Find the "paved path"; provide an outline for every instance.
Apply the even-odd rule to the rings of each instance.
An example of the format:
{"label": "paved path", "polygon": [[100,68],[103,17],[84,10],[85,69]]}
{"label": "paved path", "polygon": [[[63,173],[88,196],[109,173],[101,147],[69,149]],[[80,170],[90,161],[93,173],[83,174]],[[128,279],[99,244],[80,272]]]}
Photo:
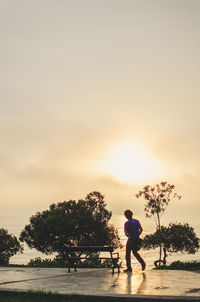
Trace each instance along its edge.
{"label": "paved path", "polygon": [[185,271],[161,271],[151,270],[143,272],[139,271],[139,270],[132,273],[115,273],[113,276],[110,269],[78,269],[78,272],[67,273],[67,269],[61,268],[20,268],[0,267],[0,290],[18,290],[16,291],[38,290],[51,291],[64,294],[70,293],[96,295],[115,296],[119,296],[123,295],[130,296],[140,295],[169,296],[183,296],[187,299],[192,296],[197,300],[200,301],[200,274],[198,273]]}

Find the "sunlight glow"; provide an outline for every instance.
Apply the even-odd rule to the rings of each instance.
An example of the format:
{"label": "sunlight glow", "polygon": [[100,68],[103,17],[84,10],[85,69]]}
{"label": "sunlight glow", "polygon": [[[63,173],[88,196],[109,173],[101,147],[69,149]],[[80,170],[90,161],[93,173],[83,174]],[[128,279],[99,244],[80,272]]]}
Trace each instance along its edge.
{"label": "sunlight glow", "polygon": [[120,144],[112,148],[108,153],[108,157],[105,162],[104,169],[104,173],[111,175],[117,179],[123,182],[140,184],[146,181],[151,180],[161,175],[162,165],[160,161],[154,158],[148,154],[142,146],[137,143],[132,141],[128,141]]}

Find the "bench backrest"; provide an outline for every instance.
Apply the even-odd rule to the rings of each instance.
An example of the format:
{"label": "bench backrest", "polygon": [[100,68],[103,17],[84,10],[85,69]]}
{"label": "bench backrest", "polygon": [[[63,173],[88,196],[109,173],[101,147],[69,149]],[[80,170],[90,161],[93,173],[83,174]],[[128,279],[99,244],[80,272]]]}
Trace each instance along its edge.
{"label": "bench backrest", "polygon": [[65,246],[65,251],[68,252],[83,252],[81,253],[88,252],[113,252],[114,250],[114,248],[110,246],[67,246],[66,248]]}

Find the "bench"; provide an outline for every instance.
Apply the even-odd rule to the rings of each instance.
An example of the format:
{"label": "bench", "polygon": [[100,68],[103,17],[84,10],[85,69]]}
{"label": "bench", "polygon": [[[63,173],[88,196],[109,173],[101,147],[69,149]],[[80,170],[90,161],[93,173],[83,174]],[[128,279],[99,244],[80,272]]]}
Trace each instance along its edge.
{"label": "bench", "polygon": [[[120,260],[119,253],[114,253],[114,248],[110,246],[66,246],[65,248],[66,258],[68,261],[68,272],[70,272],[70,270],[73,266],[75,272],[76,270],[77,272],[77,267],[76,262],[79,260],[84,259],[105,259],[103,260],[111,259],[112,261],[112,274],[114,274],[114,269],[117,268],[119,274],[120,271],[118,262],[119,258]],[[100,257],[102,256],[96,257],[91,256],[88,258],[85,253],[96,253],[98,252],[105,252],[110,253],[110,257]]]}

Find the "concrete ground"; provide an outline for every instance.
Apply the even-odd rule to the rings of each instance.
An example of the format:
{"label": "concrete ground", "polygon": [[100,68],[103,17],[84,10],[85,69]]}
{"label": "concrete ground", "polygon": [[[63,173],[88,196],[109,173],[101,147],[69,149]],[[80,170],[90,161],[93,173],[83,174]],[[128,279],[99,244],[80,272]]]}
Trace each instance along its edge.
{"label": "concrete ground", "polygon": [[181,296],[186,300],[191,300],[192,296],[195,300],[200,301],[200,274],[198,273],[185,271],[169,271],[165,270],[161,271],[153,270],[148,270],[144,272],[138,270],[131,273],[126,273],[122,272],[112,275],[110,269],[78,269],[78,272],[67,273],[67,269],[63,268],[26,268],[4,267],[0,267],[0,291],[5,290],[19,291],[38,290],[50,291],[63,294],[74,293],[78,294],[123,297],[157,296],[162,296],[162,300],[166,296],[172,296],[176,296],[176,299]]}

